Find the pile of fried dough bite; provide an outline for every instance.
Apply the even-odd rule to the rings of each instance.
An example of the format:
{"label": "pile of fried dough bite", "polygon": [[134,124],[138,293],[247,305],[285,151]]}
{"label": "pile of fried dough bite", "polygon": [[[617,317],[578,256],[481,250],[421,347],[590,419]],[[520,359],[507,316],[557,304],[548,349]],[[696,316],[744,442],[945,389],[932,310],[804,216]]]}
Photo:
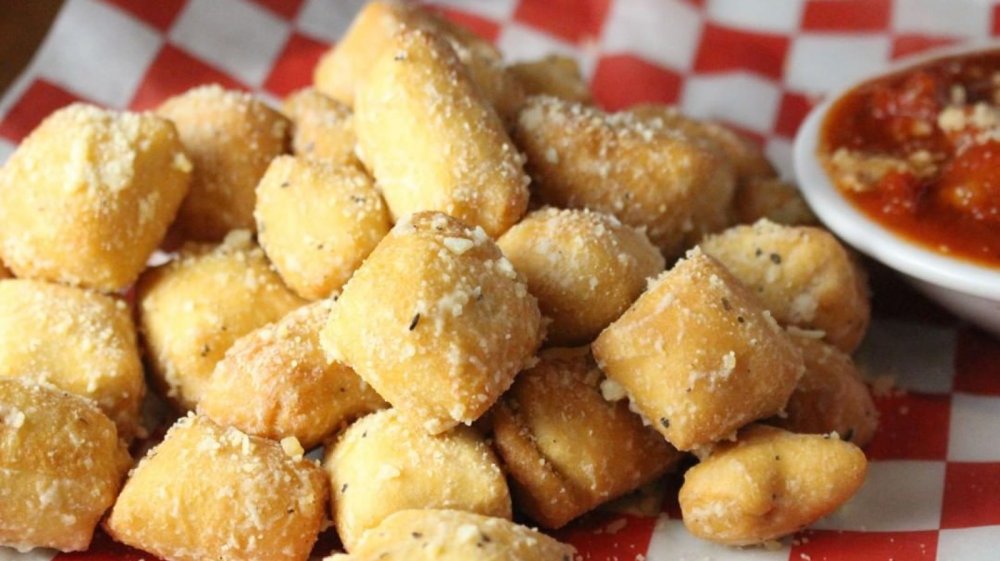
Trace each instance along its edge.
{"label": "pile of fried dough bite", "polygon": [[[560,57],[506,66],[495,47],[422,7],[383,1],[367,4],[341,42],[318,63],[314,87],[292,94],[279,112],[249,94],[204,85],[169,99],[153,112],[131,114],[77,103],[54,112],[31,133],[0,171],[0,256],[10,271],[0,283],[0,545],[85,550],[98,524],[114,539],[167,560],[305,560],[329,520],[346,549],[335,560],[570,560],[575,550],[524,524],[552,530],[687,465],[679,500],[685,525],[696,536],[728,545],[760,544],[799,531],[847,501],[865,480],[866,460],[860,448],[872,438],[877,422],[872,399],[850,356],[867,330],[870,310],[865,274],[835,238],[818,227],[794,187],[781,181],[757,147],[724,126],[690,119],[668,106],[645,105],[610,114],[594,105],[574,61]],[[142,445],[153,428],[143,416],[147,381],[175,413],[161,443]],[[157,248],[173,249],[167,263],[146,267]],[[321,466],[304,454],[325,445]]]}

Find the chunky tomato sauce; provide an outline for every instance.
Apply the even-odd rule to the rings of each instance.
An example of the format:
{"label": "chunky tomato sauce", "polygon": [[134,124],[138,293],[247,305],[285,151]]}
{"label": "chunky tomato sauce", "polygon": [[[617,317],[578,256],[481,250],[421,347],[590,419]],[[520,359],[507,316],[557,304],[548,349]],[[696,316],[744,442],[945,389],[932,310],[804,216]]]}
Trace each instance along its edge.
{"label": "chunky tomato sauce", "polygon": [[821,130],[820,155],[828,172],[846,197],[866,214],[891,229],[940,252],[1000,268],[1000,49],[973,54],[936,60],[911,69],[862,84],[837,101],[828,114]]}

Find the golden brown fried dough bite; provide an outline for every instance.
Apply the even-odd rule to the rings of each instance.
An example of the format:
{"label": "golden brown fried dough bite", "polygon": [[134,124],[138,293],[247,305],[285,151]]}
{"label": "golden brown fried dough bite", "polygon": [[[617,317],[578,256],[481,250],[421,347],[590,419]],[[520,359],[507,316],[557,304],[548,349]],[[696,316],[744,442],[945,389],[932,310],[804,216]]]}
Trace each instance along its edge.
{"label": "golden brown fried dough bite", "polygon": [[738,223],[751,224],[761,219],[767,219],[776,223],[788,225],[803,225],[816,224],[818,221],[796,186],[792,184],[775,177],[756,177],[748,179],[738,190],[734,202],[735,219]]}
{"label": "golden brown fried dough bite", "polygon": [[627,493],[655,479],[673,467],[682,456],[654,430],[643,425],[642,420],[629,409],[623,393],[596,368],[584,350],[553,349],[544,353],[538,365],[521,373],[510,390],[501,399],[493,413],[494,442],[511,477],[515,501],[525,513],[544,527],[557,528],[603,503]]}
{"label": "golden brown fried dough bite", "polygon": [[543,337],[542,319],[535,299],[529,294],[524,281],[481,228],[471,228],[442,213],[417,213],[397,224],[345,286],[320,338],[327,357],[349,365],[392,405],[432,434],[442,432],[460,423],[469,424],[479,418],[512,383],[515,375],[531,360]]}
{"label": "golden brown fried dough bite", "polygon": [[124,444],[118,438],[114,424],[90,401],[58,390],[51,386],[43,386],[24,380],[0,379],[0,545],[13,547],[23,551],[36,547],[47,547],[65,551],[82,551],[88,549],[97,522],[114,501],[123,477],[132,463]]}
{"label": "golden brown fried dough bite", "polygon": [[867,462],[863,452],[854,445],[828,435],[797,435],[772,427],[752,425],[740,432],[735,443],[720,444],[706,459],[686,472],[679,499],[685,527],[698,537],[730,545],[749,545],[777,539],[800,530],[833,511],[853,496],[864,482]]}
{"label": "golden brown fried dough bite", "polygon": [[605,330],[593,344],[594,355],[608,377],[622,386],[637,409],[679,450],[690,450],[726,438],[748,422],[781,412],[804,370],[801,353],[748,289],[715,260],[696,249],[655,282],[622,317]]}
{"label": "golden brown fried dough bite", "polygon": [[759,146],[735,131],[718,123],[696,120],[681,114],[676,107],[663,105],[643,104],[630,108],[631,112],[643,120],[678,131],[721,155],[733,166],[737,184],[733,204],[734,220],[739,223],[752,223],[761,218],[767,218],[779,223],[792,224],[806,224],[815,223],[816,219],[795,186],[781,180]]}
{"label": "golden brown fried dough bite", "polygon": [[543,315],[553,320],[547,331],[547,342],[552,345],[589,343],[604,328],[621,315],[646,287],[646,279],[661,273],[665,265],[663,257],[643,233],[623,224],[612,215],[584,210],[562,210],[548,208],[531,213],[496,242],[517,271],[526,277],[529,290],[538,300]]}
{"label": "golden brown fried dough bite", "polygon": [[511,501],[505,478],[491,449],[473,429],[461,426],[440,435],[429,435],[421,427],[412,425],[395,410],[385,410],[364,417],[347,429],[328,450],[323,464],[329,475],[333,498],[333,519],[340,537],[348,551],[353,551],[366,531],[377,526],[392,513],[411,508],[448,508],[507,518],[511,518]]}
{"label": "golden brown fried dough bite", "polygon": [[878,415],[870,393],[850,357],[835,347],[809,336],[793,334],[792,338],[802,353],[806,368],[805,373],[788,402],[785,415],[773,420],[773,424],[793,432],[825,434],[835,432],[844,440],[863,447],[872,439],[878,424]]}
{"label": "golden brown fried dough bite", "polygon": [[355,91],[359,85],[367,76],[373,62],[386,47],[390,38],[406,26],[407,15],[410,11],[407,5],[401,2],[381,1],[371,1],[364,5],[338,43],[323,54],[314,69],[313,80],[314,86],[317,91],[350,107],[354,105]]}
{"label": "golden brown fried dough bite", "polygon": [[572,561],[575,551],[573,547],[559,542],[549,536],[507,520],[454,510],[404,510],[387,517],[380,525],[363,536],[352,554],[340,557],[345,561],[465,561],[473,560],[508,561]]}
{"label": "golden brown fried dough bite", "polygon": [[257,200],[254,215],[258,226],[260,244],[287,285],[305,299],[320,299],[337,292],[388,231],[391,225],[389,215],[381,196],[366,173],[354,166],[314,161],[288,156],[280,156],[272,162],[257,188]]}
{"label": "golden brown fried dough bite", "polygon": [[162,443],[148,453],[133,471],[104,525],[110,536],[115,540],[172,561],[200,561],[205,559],[306,561],[323,522],[328,489],[323,472],[313,461],[288,455],[277,442],[246,435],[234,428],[222,428],[205,418],[190,414],[173,424]]}
{"label": "golden brown fried dough bite", "polygon": [[485,101],[449,46],[427,31],[409,31],[394,36],[384,53],[375,61],[369,78],[358,91],[355,118],[360,157],[372,172],[395,220],[417,211],[438,210],[482,228],[492,237],[497,237],[519,220],[526,210],[528,201],[527,178],[523,170],[523,158],[510,140],[500,120]]}
{"label": "golden brown fried dough bite", "polygon": [[562,55],[551,55],[538,60],[513,64],[507,68],[521,84],[526,95],[546,95],[577,103],[588,104],[593,102],[591,94],[581,72],[579,65],[575,59]]}
{"label": "golden brown fried dough bite", "polygon": [[157,113],[175,123],[182,142],[194,165],[190,192],[183,202],[171,231],[181,239],[211,242],[220,241],[232,229],[254,229],[253,213],[255,198],[254,189],[272,159],[288,151],[290,124],[288,119],[250,94],[223,89],[218,84],[194,88],[167,100],[157,109]]}
{"label": "golden brown fried dough bite", "polygon": [[319,343],[319,333],[327,320],[332,302],[325,300],[297,309],[278,321],[257,329],[237,340],[217,365],[197,409],[223,426],[233,426],[249,434],[279,440],[293,435],[306,450],[311,449],[340,425],[385,406],[385,402],[347,366],[336,362],[327,362]]}
{"label": "golden brown fried dough bite", "polygon": [[866,332],[870,317],[870,305],[866,276],[844,247],[828,231],[811,227],[787,227],[763,220],[751,226],[738,226],[703,241],[701,245],[703,251],[717,259],[756,294],[779,323],[804,329],[822,331],[826,340],[849,354],[855,350]]}
{"label": "golden brown fried dough bite", "polygon": [[107,111],[79,102],[52,113],[25,139],[0,171],[0,257],[20,277],[53,281],[113,292],[133,283],[164,236],[188,190],[192,166],[182,148],[176,129],[171,123],[152,114]]}
{"label": "golden brown fried dough bite", "polygon": [[373,1],[365,5],[339,43],[321,58],[314,71],[314,83],[317,90],[350,106],[355,105],[357,92],[369,78],[376,60],[391,46],[393,36],[401,31],[420,29],[440,36],[454,51],[478,89],[501,117],[511,120],[523,102],[524,96],[520,83],[504,67],[501,54],[493,45],[465,29],[448,21],[429,10],[410,3],[391,1]]}
{"label": "golden brown fried dough bite", "polygon": [[774,168],[758,146],[732,129],[714,122],[697,120],[683,115],[675,106],[651,104],[641,104],[628,109],[637,117],[654,125],[676,130],[689,137],[710,144],[732,164],[738,183],[742,184],[751,178],[760,177],[772,177],[776,175]]}
{"label": "golden brown fried dough bite", "polygon": [[0,280],[10,278],[12,276],[8,269],[7,270],[1,261],[0,264]]}
{"label": "golden brown fried dough bite", "polygon": [[728,225],[734,182],[732,168],[718,153],[674,130],[642,120],[627,112],[608,114],[598,109],[545,96],[531,97],[521,112],[513,136],[518,145],[527,155],[527,168],[535,182],[540,201],[559,207],[586,208],[613,214],[629,226],[646,228],[647,236],[669,257],[678,255],[684,248],[694,244],[706,233],[721,230]]}
{"label": "golden brown fried dough bite", "polygon": [[223,243],[217,246],[187,245],[175,260],[144,272],[137,286],[140,327],[153,380],[168,400],[180,409],[193,409],[201,398],[215,365],[236,340],[257,328],[277,320],[305,302],[288,290],[268,264],[263,252],[252,241],[249,232],[237,230],[229,234]]}
{"label": "golden brown fried dough bite", "polygon": [[305,88],[290,95],[283,104],[283,112],[293,121],[292,148],[297,156],[324,161],[331,163],[360,164],[355,154],[356,138],[353,122],[353,113],[349,107],[311,88]]}
{"label": "golden brown fried dough bite", "polygon": [[136,340],[136,332],[128,307],[124,301],[86,290],[37,281],[8,279],[0,282],[0,378],[20,378],[49,383],[61,389],[93,400],[116,425],[120,436],[128,442],[141,431],[140,408],[145,392],[145,383]]}

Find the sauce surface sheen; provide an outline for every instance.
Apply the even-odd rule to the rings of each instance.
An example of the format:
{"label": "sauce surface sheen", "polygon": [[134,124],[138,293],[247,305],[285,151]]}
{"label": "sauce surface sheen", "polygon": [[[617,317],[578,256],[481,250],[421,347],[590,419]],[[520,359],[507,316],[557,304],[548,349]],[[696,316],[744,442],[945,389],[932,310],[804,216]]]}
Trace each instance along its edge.
{"label": "sauce surface sheen", "polygon": [[886,227],[933,250],[993,267],[1000,267],[1000,49],[938,59],[861,84],[836,101],[827,114],[821,130],[819,156],[835,184],[852,204]]}

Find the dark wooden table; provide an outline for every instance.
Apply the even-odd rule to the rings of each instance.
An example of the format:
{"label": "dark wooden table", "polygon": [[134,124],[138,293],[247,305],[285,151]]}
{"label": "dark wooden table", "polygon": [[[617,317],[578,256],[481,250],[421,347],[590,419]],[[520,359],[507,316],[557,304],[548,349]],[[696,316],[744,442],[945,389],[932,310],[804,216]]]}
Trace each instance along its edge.
{"label": "dark wooden table", "polygon": [[0,93],[4,92],[11,83],[26,65],[44,37],[64,0],[0,0]]}

